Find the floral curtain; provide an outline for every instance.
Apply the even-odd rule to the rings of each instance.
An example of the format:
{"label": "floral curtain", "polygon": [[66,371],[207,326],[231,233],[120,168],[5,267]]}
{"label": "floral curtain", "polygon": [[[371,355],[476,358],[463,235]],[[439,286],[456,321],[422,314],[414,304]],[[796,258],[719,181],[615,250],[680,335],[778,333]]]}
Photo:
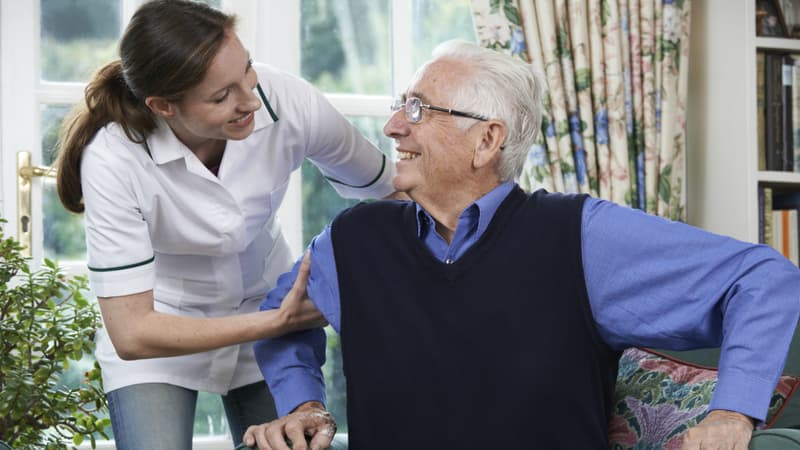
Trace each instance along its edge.
{"label": "floral curtain", "polygon": [[542,132],[538,141],[531,149],[519,183],[528,190],[543,188],[553,191],[586,193],[676,220],[684,220],[685,200],[686,95],[687,91],[690,12],[690,0],[471,0],[475,28],[480,44],[530,61],[545,77],[549,89],[544,101]]}

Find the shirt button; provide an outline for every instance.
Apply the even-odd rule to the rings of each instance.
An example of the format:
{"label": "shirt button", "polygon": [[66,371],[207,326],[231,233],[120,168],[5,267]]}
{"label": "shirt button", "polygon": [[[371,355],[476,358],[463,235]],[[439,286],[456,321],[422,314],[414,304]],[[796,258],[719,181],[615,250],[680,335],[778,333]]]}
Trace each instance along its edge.
{"label": "shirt button", "polygon": [[452,264],[453,262],[453,260],[449,258],[445,260],[445,263],[448,264]]}

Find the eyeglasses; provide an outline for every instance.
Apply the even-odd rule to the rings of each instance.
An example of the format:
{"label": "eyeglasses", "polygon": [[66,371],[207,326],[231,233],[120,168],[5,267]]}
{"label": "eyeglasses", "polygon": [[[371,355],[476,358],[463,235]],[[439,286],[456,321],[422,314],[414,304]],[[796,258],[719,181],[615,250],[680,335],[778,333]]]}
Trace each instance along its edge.
{"label": "eyeglasses", "polygon": [[406,99],[403,95],[395,99],[390,107],[392,112],[396,112],[401,109],[405,109],[405,115],[408,121],[412,123],[419,123],[422,119],[422,109],[426,109],[443,112],[452,115],[471,118],[483,121],[489,121],[487,117],[481,115],[425,104],[417,97],[410,97]]}

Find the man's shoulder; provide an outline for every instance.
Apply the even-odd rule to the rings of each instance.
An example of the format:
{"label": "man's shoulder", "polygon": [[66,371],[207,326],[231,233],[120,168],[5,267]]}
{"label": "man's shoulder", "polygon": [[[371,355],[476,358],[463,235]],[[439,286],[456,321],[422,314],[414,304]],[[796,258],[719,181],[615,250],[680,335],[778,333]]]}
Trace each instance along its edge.
{"label": "man's shoulder", "polygon": [[588,194],[574,193],[548,192],[546,189],[540,189],[532,193],[527,193],[527,202],[529,205],[534,204],[538,206],[549,207],[563,207],[567,205],[572,205],[580,208],[589,196]]}
{"label": "man's shoulder", "polygon": [[409,208],[413,208],[413,202],[402,200],[376,200],[360,202],[355,205],[340,212],[335,220],[344,218],[348,219],[358,219],[370,217],[379,217],[392,214],[401,213]]}
{"label": "man's shoulder", "polygon": [[408,213],[409,210],[414,211],[414,203],[409,201],[395,200],[375,200],[377,201],[361,202],[340,212],[334,219],[331,225],[333,231],[345,229],[351,230],[363,228],[369,228],[380,223],[399,223],[404,215]]}

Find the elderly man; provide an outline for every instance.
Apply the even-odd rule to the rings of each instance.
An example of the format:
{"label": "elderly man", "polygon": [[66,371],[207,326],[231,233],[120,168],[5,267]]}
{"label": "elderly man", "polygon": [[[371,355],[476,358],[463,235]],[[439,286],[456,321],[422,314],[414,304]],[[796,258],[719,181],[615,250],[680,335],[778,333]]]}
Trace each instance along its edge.
{"label": "elderly man", "polygon": [[[722,346],[719,382],[707,418],[685,435],[684,448],[746,449],[755,422],[763,420],[800,313],[800,271],[770,248],[748,244],[582,195],[526,194],[514,183],[540,126],[541,81],[527,64],[468,43],[448,42],[418,71],[406,93],[395,104],[384,132],[395,140],[399,157],[394,188],[408,194],[414,202],[386,201],[358,205],[340,214],[312,244],[308,294],[341,337],[347,389],[349,434],[351,449],[607,449],[607,430],[620,350],[635,345],[674,349]],[[312,436],[311,449],[328,445],[335,428],[324,407],[324,384],[319,370],[324,361],[324,334],[319,329],[257,343],[256,354],[283,418],[248,430],[244,441],[264,449],[286,449],[285,437],[306,449],[303,435]],[[282,279],[261,308],[276,308],[296,278],[295,291],[305,289],[309,258]]]}

